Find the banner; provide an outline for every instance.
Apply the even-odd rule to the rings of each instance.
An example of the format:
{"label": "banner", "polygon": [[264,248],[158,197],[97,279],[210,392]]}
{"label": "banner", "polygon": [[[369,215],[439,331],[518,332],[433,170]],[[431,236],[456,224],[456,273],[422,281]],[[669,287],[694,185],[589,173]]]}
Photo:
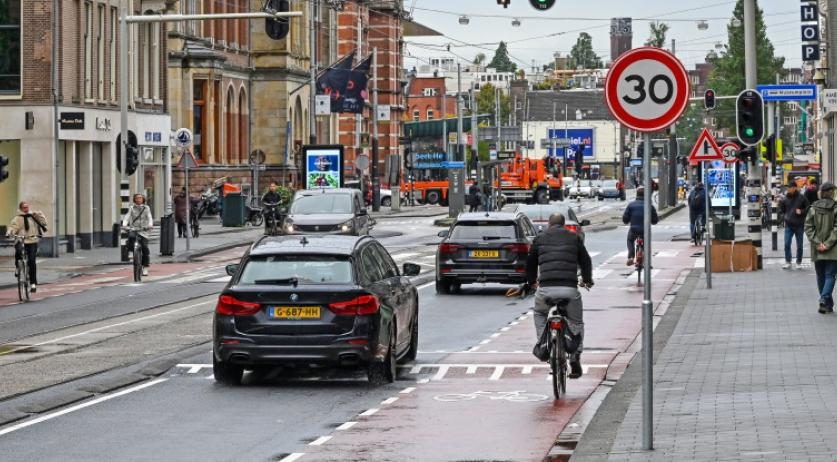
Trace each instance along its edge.
{"label": "banner", "polygon": [[368,93],[367,86],[369,78],[369,72],[371,68],[372,56],[371,56],[350,71],[346,88],[345,95],[342,102],[342,108],[337,112],[358,113],[362,113],[365,103],[368,98]]}
{"label": "banner", "polygon": [[549,139],[563,139],[565,138],[570,140],[570,145],[565,148],[557,147],[557,153],[553,153],[550,145],[547,150],[549,157],[562,157],[566,156],[566,160],[574,160],[576,152],[581,144],[585,145],[584,152],[584,158],[593,157],[595,152],[594,147],[594,128],[587,128],[571,129],[548,129],[548,135]]}
{"label": "banner", "polygon": [[352,71],[351,68],[355,53],[352,52],[338,61],[332,66],[324,71],[317,79],[317,94],[330,96],[331,106],[331,112],[342,112],[343,102]]}

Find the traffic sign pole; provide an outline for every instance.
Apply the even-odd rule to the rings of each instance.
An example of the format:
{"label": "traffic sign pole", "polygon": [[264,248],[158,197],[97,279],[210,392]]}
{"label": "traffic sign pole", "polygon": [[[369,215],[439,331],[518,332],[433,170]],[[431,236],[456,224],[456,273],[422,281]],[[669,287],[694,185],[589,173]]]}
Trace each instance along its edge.
{"label": "traffic sign pole", "polygon": [[707,162],[703,162],[701,162],[704,180],[704,191],[706,191],[706,196],[704,200],[705,214],[705,234],[704,238],[705,242],[705,262],[706,284],[707,289],[712,289],[711,249],[710,227],[709,224],[710,210],[708,188],[709,187],[708,183]]}
{"label": "traffic sign pole", "polygon": [[643,267],[644,291],[642,307],[643,393],[642,401],[643,405],[643,449],[649,450],[653,449],[653,306],[651,298],[651,263],[652,249],[651,212],[652,208],[651,167],[651,133],[644,133],[643,179],[644,187],[644,233]]}

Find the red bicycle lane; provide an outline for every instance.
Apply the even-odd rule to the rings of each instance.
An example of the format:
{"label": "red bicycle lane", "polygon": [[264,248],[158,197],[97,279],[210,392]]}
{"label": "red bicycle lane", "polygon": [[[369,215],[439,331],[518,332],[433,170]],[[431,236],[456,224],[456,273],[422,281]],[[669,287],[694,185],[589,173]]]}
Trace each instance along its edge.
{"label": "red bicycle lane", "polygon": [[[616,380],[626,366],[625,352],[633,353],[631,347],[639,335],[642,289],[637,287],[635,275],[614,258],[599,267],[598,272],[602,277],[591,291],[583,293],[585,309],[585,351],[582,358],[584,374],[579,380],[568,380],[566,395],[554,401],[548,367],[530,354],[535,338],[531,311],[527,311],[466,351],[452,353],[435,362],[401,366],[400,378],[418,379],[374,408],[364,411],[329,435],[318,438],[288,460],[345,461],[440,461],[465,460],[541,461],[551,449],[556,439],[603,380]],[[664,305],[684,268],[693,266],[692,250],[679,243],[660,243],[654,251],[661,256],[654,261],[653,298],[656,307]],[[522,309],[531,307],[530,298],[519,303]]]}

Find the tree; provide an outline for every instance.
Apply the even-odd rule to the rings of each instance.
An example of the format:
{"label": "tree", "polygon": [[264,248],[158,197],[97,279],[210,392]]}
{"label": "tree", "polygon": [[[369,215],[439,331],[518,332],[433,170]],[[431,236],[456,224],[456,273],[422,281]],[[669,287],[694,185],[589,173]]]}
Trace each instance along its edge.
{"label": "tree", "polygon": [[646,46],[650,46],[654,47],[661,48],[665,45],[666,41],[666,35],[669,28],[668,24],[659,22],[651,22],[649,25],[650,30],[650,34],[649,38],[645,43]]}
{"label": "tree", "polygon": [[484,65],[486,59],[486,55],[485,54],[480,52],[475,57],[473,61],[473,64],[475,64],[479,67],[483,66],[483,63]]}
{"label": "tree", "polygon": [[570,53],[571,61],[571,66],[574,68],[580,67],[586,69],[600,68],[603,67],[602,60],[594,53],[592,45],[592,37],[586,32],[580,33],[576,43],[572,48]]}
{"label": "tree", "polygon": [[[728,35],[728,42],[721,54],[713,58],[709,56],[708,61],[714,65],[708,81],[708,88],[714,89],[716,94],[726,96],[736,95],[746,88],[744,46],[743,9],[743,0],[738,0],[733,11],[733,17],[727,27]],[[777,73],[784,74],[784,57],[774,57],[774,48],[766,32],[762,9],[756,5],[756,23],[757,83],[773,83]],[[734,129],[735,117],[735,100],[719,100],[713,115],[716,116],[718,128]],[[738,21],[738,26],[734,25]]]}
{"label": "tree", "polygon": [[[494,126],[494,121],[496,117],[496,106],[495,87],[487,83],[482,85],[477,95],[477,106],[478,114],[492,114],[493,116],[490,124]],[[510,112],[510,98],[507,94],[501,93],[500,100],[500,118],[502,122],[507,119]]]}
{"label": "tree", "polygon": [[507,46],[504,41],[500,42],[493,58],[487,67],[493,68],[500,72],[514,72],[517,68],[516,64],[512,62],[509,56]]}

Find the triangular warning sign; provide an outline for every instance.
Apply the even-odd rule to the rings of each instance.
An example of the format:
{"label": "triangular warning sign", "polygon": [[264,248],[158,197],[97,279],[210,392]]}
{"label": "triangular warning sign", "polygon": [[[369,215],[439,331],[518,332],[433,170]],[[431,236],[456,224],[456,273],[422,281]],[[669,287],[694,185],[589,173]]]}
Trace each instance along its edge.
{"label": "triangular warning sign", "polygon": [[183,153],[178,163],[177,167],[190,169],[197,168],[198,164],[194,156],[191,151],[186,150]]}
{"label": "triangular warning sign", "polygon": [[696,162],[718,160],[723,160],[723,155],[713,136],[709,133],[708,129],[704,128],[695,145],[691,151],[689,158],[689,162]]}

